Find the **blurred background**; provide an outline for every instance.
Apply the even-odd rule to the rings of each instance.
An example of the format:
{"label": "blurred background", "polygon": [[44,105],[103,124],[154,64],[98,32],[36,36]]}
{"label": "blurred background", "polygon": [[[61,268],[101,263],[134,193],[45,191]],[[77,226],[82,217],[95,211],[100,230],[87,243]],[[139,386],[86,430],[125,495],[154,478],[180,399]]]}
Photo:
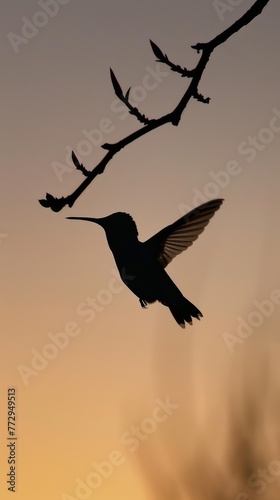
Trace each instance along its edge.
{"label": "blurred background", "polygon": [[[207,105],[191,100],[178,127],[166,125],[123,149],[71,208],[55,213],[38,205],[47,191],[57,197],[69,195],[82,182],[82,175],[74,169],[68,156],[72,149],[86,168],[92,169],[104,155],[101,143],[117,141],[140,127],[138,122],[127,114],[114,95],[109,74],[111,66],[125,92],[131,85],[131,99],[148,117],[159,117],[176,107],[189,82],[155,61],[149,42],[151,38],[174,63],[192,69],[200,57],[190,46],[198,42],[207,42],[237,20],[254,2],[219,2],[203,0],[146,1],[70,0],[1,2],[2,118],[0,246],[1,262],[1,364],[2,380],[0,392],[0,496],[8,499],[7,387],[17,388],[17,498],[25,500],[78,499],[242,500],[259,498],[272,500],[279,498],[280,472],[279,433],[279,321],[280,317],[279,160],[280,115],[279,29],[280,3],[270,0],[262,14],[213,52],[198,89],[211,102]],[[101,217],[117,211],[129,212],[134,218],[143,241],[202,202],[220,196],[226,201],[195,244],[171,263],[167,271],[186,297],[203,312],[203,320],[181,330],[167,309],[157,303],[142,311],[137,298],[121,284],[102,229],[95,225],[65,220],[67,216]]]}

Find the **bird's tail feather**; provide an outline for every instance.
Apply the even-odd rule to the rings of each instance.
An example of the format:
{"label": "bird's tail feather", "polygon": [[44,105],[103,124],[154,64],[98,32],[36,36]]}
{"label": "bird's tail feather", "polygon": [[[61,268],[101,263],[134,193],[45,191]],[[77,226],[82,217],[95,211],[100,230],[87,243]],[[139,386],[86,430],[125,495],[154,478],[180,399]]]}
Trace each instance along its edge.
{"label": "bird's tail feather", "polygon": [[192,318],[195,318],[199,320],[203,316],[201,312],[189,301],[185,298],[184,298],[182,302],[183,303],[177,304],[179,305],[169,307],[170,310],[174,318],[179,325],[183,328],[185,328],[185,322],[190,323],[188,324],[192,325]]}

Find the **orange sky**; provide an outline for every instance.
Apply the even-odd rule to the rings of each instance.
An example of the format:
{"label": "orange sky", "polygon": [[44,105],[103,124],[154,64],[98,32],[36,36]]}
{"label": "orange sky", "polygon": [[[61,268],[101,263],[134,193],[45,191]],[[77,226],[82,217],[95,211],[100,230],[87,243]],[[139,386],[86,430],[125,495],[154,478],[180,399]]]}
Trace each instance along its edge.
{"label": "orange sky", "polygon": [[[1,3],[2,59],[2,165],[0,234],[2,310],[1,317],[2,382],[0,392],[0,499],[10,498],[6,481],[8,471],[7,424],[7,387],[17,387],[17,499],[21,500],[126,499],[195,500],[217,498],[220,484],[225,498],[239,500],[258,497],[258,468],[265,468],[271,481],[261,478],[265,498],[273,499],[280,485],[277,464],[280,459],[278,434],[279,352],[280,286],[279,263],[279,139],[280,135],[279,2],[272,0],[253,22],[213,52],[198,90],[211,100],[208,106],[192,100],[178,127],[164,126],[123,149],[73,206],[55,214],[37,203],[48,192],[58,197],[70,194],[82,180],[81,173],[74,171],[68,157],[71,148],[89,170],[103,157],[102,142],[114,142],[140,127],[134,118],[125,115],[113,92],[108,70],[111,66],[124,90],[131,86],[131,96],[142,112],[156,118],[175,107],[189,82],[156,63],[149,44],[150,38],[176,63],[191,69],[199,57],[190,45],[213,38],[242,15],[254,2],[221,2],[229,7],[222,13],[215,2],[202,0],[91,2],[91,0],[33,1]],[[197,242],[170,265],[167,270],[186,297],[202,311],[205,318],[182,331],[167,309],[156,303],[143,311],[136,297],[116,278],[116,269],[102,229],[97,226],[65,220],[67,216],[101,217],[117,211],[132,213],[143,241],[196,205],[215,196],[226,200]],[[245,455],[251,453],[249,472],[245,474]]]}

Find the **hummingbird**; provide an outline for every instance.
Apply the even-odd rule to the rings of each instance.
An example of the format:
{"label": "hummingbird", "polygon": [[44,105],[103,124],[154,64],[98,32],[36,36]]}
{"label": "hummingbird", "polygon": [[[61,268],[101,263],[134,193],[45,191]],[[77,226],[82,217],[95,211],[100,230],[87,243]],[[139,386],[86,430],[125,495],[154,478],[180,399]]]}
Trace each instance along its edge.
{"label": "hummingbird", "polygon": [[118,212],[102,218],[78,217],[67,217],[67,219],[89,221],[100,225],[105,231],[108,244],[112,252],[121,278],[124,283],[139,299],[141,305],[144,309],[149,304],[158,301],[169,308],[171,313],[178,324],[184,329],[186,322],[192,325],[192,318],[200,319],[203,315],[196,306],[186,299],[167,273],[164,268],[179,254],[191,246],[202,232],[222,203],[224,199],[215,199],[202,204],[163,229],[144,242],[139,241],[137,226],[131,215],[124,212]]}

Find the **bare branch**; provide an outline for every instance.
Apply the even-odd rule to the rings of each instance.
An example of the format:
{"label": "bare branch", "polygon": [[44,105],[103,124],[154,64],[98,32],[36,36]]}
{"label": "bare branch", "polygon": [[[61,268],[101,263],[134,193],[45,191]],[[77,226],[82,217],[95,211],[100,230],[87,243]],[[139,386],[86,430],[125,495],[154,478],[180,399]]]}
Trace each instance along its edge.
{"label": "bare branch", "polygon": [[155,61],[163,63],[167,65],[171,68],[171,70],[180,74],[181,74],[181,77],[188,77],[190,78],[193,74],[194,70],[189,70],[173,63],[171,62],[166,54],[163,54],[159,47],[151,40],[150,39],[150,43],[153,51],[158,60]]}
{"label": "bare branch", "polygon": [[210,98],[204,98],[198,91],[198,86],[205,68],[210,58],[211,54],[216,47],[223,43],[231,36],[249,23],[262,12],[263,8],[268,4],[269,0],[256,0],[252,7],[238,20],[220,34],[210,41],[206,43],[198,43],[192,46],[198,52],[202,52],[200,59],[196,67],[190,71],[172,63],[168,58],[154,42],[150,41],[152,49],[159,62],[167,64],[172,70],[177,72],[184,76],[191,77],[190,84],[176,107],[169,113],[157,119],[150,120],[140,113],[138,109],[133,107],[129,102],[129,93],[130,89],[124,94],[112,70],[111,75],[112,83],[117,96],[128,108],[131,114],[135,116],[144,126],[140,129],[117,142],[112,144],[107,143],[102,145],[102,148],[108,151],[104,157],[100,162],[92,171],[88,171],[78,160],[74,152],[72,158],[76,168],[82,172],[86,177],[84,180],[73,193],[65,198],[56,198],[47,193],[45,199],[38,200],[43,207],[50,208],[56,212],[60,211],[66,204],[71,208],[77,199],[94,179],[98,175],[103,173],[107,165],[116,153],[129,144],[146,134],[159,127],[169,123],[175,126],[179,124],[182,114],[190,99],[194,98],[199,101],[205,103],[209,103]]}
{"label": "bare branch", "polygon": [[72,160],[77,170],[79,170],[84,174],[82,175],[88,176],[90,173],[90,171],[86,170],[83,165],[84,164],[80,163],[75,154],[73,150],[72,153]]}
{"label": "bare branch", "polygon": [[199,102],[200,102],[204,103],[209,104],[210,101],[210,97],[205,98],[203,95],[197,92],[195,95],[195,93],[193,94],[193,98],[197,100]]}
{"label": "bare branch", "polygon": [[212,40],[207,43],[198,43],[191,47],[198,51],[198,52],[202,50],[206,47],[211,47],[211,51],[219,45],[223,43],[231,36],[236,33],[242,28],[251,22],[256,16],[260,15],[265,6],[267,5],[270,0],[257,0],[247,12],[238,20],[234,23],[228,28]]}
{"label": "bare branch", "polygon": [[143,114],[141,114],[137,108],[132,106],[129,102],[129,98],[130,88],[128,90],[124,96],[124,94],[112,69],[110,67],[110,73],[112,82],[115,92],[116,96],[128,107],[129,111],[130,114],[136,116],[136,117],[140,123],[144,123],[146,125],[151,121]]}

